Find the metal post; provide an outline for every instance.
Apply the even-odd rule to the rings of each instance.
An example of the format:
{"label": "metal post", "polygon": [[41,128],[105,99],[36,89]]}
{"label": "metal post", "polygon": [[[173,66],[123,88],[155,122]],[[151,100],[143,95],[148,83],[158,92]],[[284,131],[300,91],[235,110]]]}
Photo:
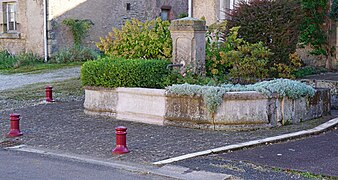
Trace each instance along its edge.
{"label": "metal post", "polygon": [[46,102],[54,102],[53,98],[52,97],[52,88],[54,87],[50,86],[46,86],[45,90],[46,92]]}
{"label": "metal post", "polygon": [[19,124],[20,119],[20,115],[18,114],[12,113],[14,114],[10,114],[10,131],[7,135],[7,137],[15,137],[23,135],[20,131]]}
{"label": "metal post", "polygon": [[124,154],[129,152],[129,151],[126,144],[126,137],[127,131],[126,133],[127,128],[123,126],[119,126],[115,128],[116,140],[116,146],[114,150],[111,152],[114,154]]}

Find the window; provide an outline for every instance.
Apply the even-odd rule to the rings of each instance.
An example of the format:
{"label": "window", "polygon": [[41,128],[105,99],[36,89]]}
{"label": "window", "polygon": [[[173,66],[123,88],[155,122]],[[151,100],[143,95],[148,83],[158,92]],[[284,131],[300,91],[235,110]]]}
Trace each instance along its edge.
{"label": "window", "polygon": [[131,10],[131,4],[130,3],[126,3],[126,9],[127,11]]}
{"label": "window", "polygon": [[170,14],[171,6],[167,6],[165,5],[161,7],[161,11],[160,15],[162,20],[170,20]]}
{"label": "window", "polygon": [[12,32],[16,32],[17,30],[17,25],[16,16],[17,14],[16,3],[11,2],[9,3],[3,3],[3,7],[4,11],[3,10],[4,16],[4,31],[8,33]]}

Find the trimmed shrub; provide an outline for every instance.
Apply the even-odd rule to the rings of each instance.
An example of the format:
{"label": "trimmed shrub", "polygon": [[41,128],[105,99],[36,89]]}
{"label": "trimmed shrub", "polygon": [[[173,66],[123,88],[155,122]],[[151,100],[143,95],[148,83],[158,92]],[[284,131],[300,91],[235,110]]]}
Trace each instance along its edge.
{"label": "trimmed shrub", "polygon": [[133,87],[156,88],[164,88],[163,80],[167,77],[170,71],[166,68],[170,61],[148,60],[142,60],[138,59],[130,60],[111,58],[104,58],[101,59],[84,63],[81,69],[81,76],[82,82],[84,86],[92,86],[113,88],[118,87]]}
{"label": "trimmed shrub", "polygon": [[248,2],[241,1],[231,14],[232,18],[229,22],[229,28],[240,26],[239,32],[239,36],[250,43],[264,42],[262,43],[269,48],[274,55],[270,57],[270,61],[269,66],[271,67],[277,64],[283,64],[288,65],[290,64],[289,55],[295,52],[300,32],[300,25],[303,17],[302,13],[300,0],[253,0]]}
{"label": "trimmed shrub", "polygon": [[100,38],[101,43],[97,43],[97,47],[107,55],[119,57],[127,59],[167,59],[171,57],[172,47],[172,42],[169,29],[170,21],[163,21],[159,18],[155,19],[157,20],[147,21],[143,23],[133,18],[132,21],[127,21],[121,30],[114,28],[112,32],[109,32],[108,36],[104,38]]}

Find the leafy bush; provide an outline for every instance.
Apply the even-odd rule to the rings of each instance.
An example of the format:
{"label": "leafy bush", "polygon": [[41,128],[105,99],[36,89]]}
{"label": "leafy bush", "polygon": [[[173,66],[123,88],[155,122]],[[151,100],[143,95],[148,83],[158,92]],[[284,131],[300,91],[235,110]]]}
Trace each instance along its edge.
{"label": "leafy bush", "polygon": [[329,13],[330,18],[334,20],[338,20],[338,0],[333,0],[331,5],[330,14]]}
{"label": "leafy bush", "polygon": [[12,68],[16,61],[16,60],[15,56],[11,55],[7,50],[2,50],[4,51],[0,51],[0,69],[3,69]]}
{"label": "leafy bush", "polygon": [[226,37],[225,36],[224,42],[220,42],[218,39],[214,40],[209,40],[207,44],[207,56],[206,60],[207,68],[209,71],[208,75],[216,76],[221,79],[228,71],[230,76],[235,79],[241,79],[240,82],[244,82],[256,80],[258,78],[264,78],[268,77],[268,69],[266,68],[269,58],[272,54],[269,49],[264,46],[261,42],[257,43],[249,43],[244,40],[238,36],[239,27],[232,27]]}
{"label": "leafy bush", "polygon": [[169,61],[149,60],[139,60],[141,59],[130,60],[111,58],[106,57],[106,58],[101,59],[84,63],[81,69],[81,76],[82,82],[84,86],[95,86],[112,88],[115,87],[133,87],[156,88],[164,88],[163,82],[165,77],[169,74],[169,70],[165,67],[170,63]]}
{"label": "leafy bush", "polygon": [[89,48],[81,47],[71,47],[73,48],[68,48],[61,50],[57,52],[52,55],[49,61],[51,63],[59,63],[78,62],[82,62],[84,61],[96,59],[99,55],[98,53],[93,50]]}
{"label": "leafy bush", "polygon": [[235,49],[229,44],[227,45],[220,39],[223,34],[222,33],[226,30],[227,24],[226,20],[225,22],[219,23],[215,23],[209,26],[208,30],[206,34],[206,66],[206,75],[210,77],[215,77],[218,79],[225,79],[229,71],[230,65],[225,63],[222,59],[220,55],[220,51],[221,52],[229,51]]}
{"label": "leafy bush", "polygon": [[231,13],[232,18],[229,22],[229,28],[233,27],[240,26],[239,32],[239,36],[249,43],[263,42],[263,45],[268,47],[274,55],[270,57],[269,65],[271,68],[275,64],[284,64],[288,66],[290,65],[289,55],[295,52],[300,30],[300,26],[302,18],[302,14],[300,0],[253,0],[248,2],[240,1],[237,7]]}
{"label": "leafy bush", "polygon": [[231,84],[224,84],[220,86],[206,86],[185,84],[177,85],[173,85],[166,88],[166,92],[169,94],[183,95],[194,96],[202,96],[205,104],[209,112],[214,113],[219,105],[221,104],[223,99],[223,95],[227,92],[248,91],[256,91],[264,94],[271,98],[276,92],[280,97],[287,97],[291,99],[295,99],[306,96],[310,97],[314,96],[315,92],[314,88],[298,81],[295,81],[287,79],[275,79],[277,80],[259,82],[259,83],[247,85]]}
{"label": "leafy bush", "polygon": [[308,66],[306,67],[300,68],[294,71],[293,74],[298,78],[302,78],[308,75],[310,75],[322,73],[327,72],[327,69],[319,67],[314,67]]}
{"label": "leafy bush", "polygon": [[182,68],[181,70],[174,68],[170,71],[169,75],[165,78],[163,83],[164,83],[165,86],[169,86],[173,84],[182,84],[186,83],[190,84],[207,85],[217,85],[221,83],[224,83],[224,81],[221,82],[217,79],[213,77],[207,77],[203,76],[193,73],[192,69],[188,67],[186,68]]}
{"label": "leafy bush", "polygon": [[133,18],[132,21],[127,21],[121,30],[114,28],[112,32],[109,32],[108,36],[104,38],[100,37],[100,43],[97,43],[97,47],[106,54],[112,56],[121,57],[127,59],[133,59],[137,58],[146,59],[166,59],[171,57],[172,47],[172,42],[169,29],[170,21],[163,21],[159,18],[155,19],[157,20],[147,21],[143,23]]}
{"label": "leafy bush", "polygon": [[37,55],[31,52],[22,52],[17,55],[11,55],[8,51],[4,50],[5,51],[0,51],[0,69],[4,69],[17,68],[24,66],[33,65],[39,63],[43,63],[43,59]]}
{"label": "leafy bush", "polygon": [[302,66],[302,62],[300,58],[296,52],[294,53],[289,55],[289,61],[290,59],[289,65],[287,65],[283,63],[278,63],[274,64],[278,74],[278,77],[284,78],[288,78],[293,79],[295,78],[294,72],[299,68]]}
{"label": "leafy bush", "polygon": [[23,53],[24,52],[20,53],[16,56],[15,55],[16,61],[13,65],[14,68],[17,68],[22,66],[26,66],[33,65],[38,63],[42,63],[44,62],[43,58],[42,58],[36,54],[35,54],[32,52],[27,52]]}

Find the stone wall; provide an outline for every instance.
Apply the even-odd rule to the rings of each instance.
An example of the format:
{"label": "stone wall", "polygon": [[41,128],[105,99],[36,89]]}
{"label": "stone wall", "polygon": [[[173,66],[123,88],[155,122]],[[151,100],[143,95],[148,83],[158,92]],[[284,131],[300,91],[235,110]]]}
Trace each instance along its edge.
{"label": "stone wall", "polygon": [[[182,13],[187,13],[187,2],[178,0],[167,1],[165,0],[151,0],[147,1],[133,0],[122,0],[118,1],[112,0],[99,0],[83,1],[85,0],[70,1],[60,4],[58,0],[50,0],[50,4],[49,8],[50,14],[49,19],[50,23],[49,30],[51,47],[50,48],[50,52],[54,52],[60,49],[72,46],[73,42],[72,36],[66,26],[62,24],[62,21],[67,18],[82,19],[90,19],[94,24],[89,31],[89,36],[86,38],[84,43],[89,47],[96,48],[96,42],[99,42],[99,37],[105,37],[112,29],[112,27],[120,28],[128,20],[135,18],[142,21],[150,20],[160,16],[161,8],[164,5],[171,6],[171,17],[175,18]],[[130,3],[130,10],[127,10],[127,3]]]}
{"label": "stone wall", "polygon": [[224,95],[222,104],[218,108],[215,113],[208,112],[202,97],[197,96],[193,97],[189,96],[165,95],[165,90],[158,89],[136,88],[119,88],[113,89],[85,87],[85,98],[84,107],[87,114],[107,115],[118,119],[161,125],[169,125],[203,129],[222,130],[233,129],[237,130],[250,129],[278,126],[282,125],[295,123],[320,117],[326,115],[330,112],[330,93],[328,89],[318,89],[314,97],[310,98],[302,98],[295,100],[286,98],[268,97],[257,92],[250,91],[244,92],[229,92]]}
{"label": "stone wall", "polygon": [[[160,16],[161,9],[162,5],[171,6],[170,17],[174,18],[183,13],[187,13],[187,1],[175,0],[151,0],[147,1],[135,0],[79,0],[63,1],[60,4],[60,0],[47,0],[48,8],[48,41],[50,54],[64,48],[73,46],[73,38],[68,28],[61,23],[65,18],[84,19],[90,19],[95,25],[89,30],[89,35],[85,40],[84,44],[95,49],[95,43],[99,41],[99,37],[105,36],[115,27],[119,28],[128,20],[132,18],[136,18],[142,21],[153,19]],[[17,18],[18,24],[18,35],[13,35],[3,34],[3,27],[0,22],[0,48],[9,49],[13,54],[23,51],[32,51],[43,56],[44,52],[43,21],[43,0],[10,0],[0,0],[0,19],[3,19],[3,13],[2,2],[18,2],[18,9]],[[126,9],[127,3],[130,3],[130,10]]]}
{"label": "stone wall", "polygon": [[[338,110],[338,82],[334,80],[325,80],[307,79],[303,79],[302,81],[314,87],[319,88],[323,88],[330,89],[331,99],[331,108],[334,109]],[[336,76],[334,73],[333,76]]]}

